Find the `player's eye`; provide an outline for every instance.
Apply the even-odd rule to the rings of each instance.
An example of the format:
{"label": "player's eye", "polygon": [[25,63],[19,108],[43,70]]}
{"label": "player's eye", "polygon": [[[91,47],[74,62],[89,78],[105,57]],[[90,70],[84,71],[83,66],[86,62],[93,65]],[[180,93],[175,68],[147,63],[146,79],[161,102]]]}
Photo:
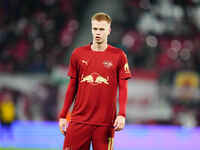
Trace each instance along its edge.
{"label": "player's eye", "polygon": [[105,29],[104,28],[100,28],[100,31],[104,31]]}
{"label": "player's eye", "polygon": [[97,30],[97,28],[93,28],[93,30]]}

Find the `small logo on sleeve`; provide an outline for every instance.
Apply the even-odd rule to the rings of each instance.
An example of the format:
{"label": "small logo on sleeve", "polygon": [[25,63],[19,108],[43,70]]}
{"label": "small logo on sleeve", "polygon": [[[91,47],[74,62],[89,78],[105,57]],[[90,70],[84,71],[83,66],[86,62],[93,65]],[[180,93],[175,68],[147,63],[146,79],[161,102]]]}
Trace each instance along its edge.
{"label": "small logo on sleeve", "polygon": [[124,66],[125,73],[130,73],[130,71],[128,63],[127,62]]}

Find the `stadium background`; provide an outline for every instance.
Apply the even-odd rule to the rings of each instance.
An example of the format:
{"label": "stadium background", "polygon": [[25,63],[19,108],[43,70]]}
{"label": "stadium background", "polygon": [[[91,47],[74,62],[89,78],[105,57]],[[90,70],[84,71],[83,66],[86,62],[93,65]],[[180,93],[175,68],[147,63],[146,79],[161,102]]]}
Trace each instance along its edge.
{"label": "stadium background", "polygon": [[15,117],[10,129],[6,129],[0,126],[0,149],[39,149],[45,150],[56,149],[61,149],[64,137],[60,134],[56,120],[63,103],[65,91],[69,80],[66,75],[68,67],[69,58],[74,48],[91,42],[90,25],[90,16],[96,12],[103,11],[109,14],[113,18],[112,27],[112,32],[109,38],[109,43],[121,48],[127,53],[130,66],[133,76],[129,83],[129,91],[127,113],[127,125],[124,131],[117,133],[114,146],[116,150],[200,150],[200,145],[199,141],[200,137],[200,92],[199,88],[200,58],[200,0],[93,0],[28,0],[0,0],[0,106],[6,98],[14,104]]}

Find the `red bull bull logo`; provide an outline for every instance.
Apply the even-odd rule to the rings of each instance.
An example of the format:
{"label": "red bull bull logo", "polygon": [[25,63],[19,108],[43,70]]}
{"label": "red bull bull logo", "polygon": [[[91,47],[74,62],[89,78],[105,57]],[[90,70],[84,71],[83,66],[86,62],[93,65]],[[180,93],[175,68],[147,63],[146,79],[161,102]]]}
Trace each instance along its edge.
{"label": "red bull bull logo", "polygon": [[92,73],[88,75],[85,76],[83,75],[82,74],[81,81],[79,82],[83,83],[81,82],[86,82],[94,85],[103,84],[109,85],[109,81],[108,83],[109,79],[109,76],[106,77],[106,78],[100,75],[99,73],[95,72],[93,73]]}

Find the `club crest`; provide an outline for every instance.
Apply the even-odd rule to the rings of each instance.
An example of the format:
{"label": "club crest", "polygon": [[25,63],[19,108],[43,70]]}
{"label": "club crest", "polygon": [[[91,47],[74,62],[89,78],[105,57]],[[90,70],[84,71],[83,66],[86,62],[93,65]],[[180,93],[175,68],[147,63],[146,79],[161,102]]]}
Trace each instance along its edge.
{"label": "club crest", "polygon": [[108,68],[112,67],[113,63],[112,65],[112,62],[108,61],[104,61],[103,64],[106,68]]}

